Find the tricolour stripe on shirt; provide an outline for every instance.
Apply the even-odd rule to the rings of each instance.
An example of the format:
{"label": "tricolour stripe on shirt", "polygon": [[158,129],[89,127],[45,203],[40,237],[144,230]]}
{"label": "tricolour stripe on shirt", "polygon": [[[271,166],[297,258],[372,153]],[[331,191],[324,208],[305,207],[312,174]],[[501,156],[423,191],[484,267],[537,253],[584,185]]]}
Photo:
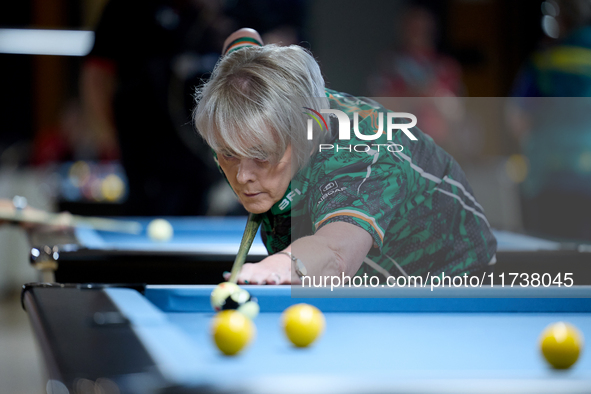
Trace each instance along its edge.
{"label": "tricolour stripe on shirt", "polygon": [[383,243],[384,236],[384,230],[380,228],[375,219],[361,211],[350,209],[342,209],[327,214],[318,221],[315,225],[316,230],[326,221],[332,218],[339,216],[347,216],[356,218],[364,221],[368,223],[376,232],[380,238]]}

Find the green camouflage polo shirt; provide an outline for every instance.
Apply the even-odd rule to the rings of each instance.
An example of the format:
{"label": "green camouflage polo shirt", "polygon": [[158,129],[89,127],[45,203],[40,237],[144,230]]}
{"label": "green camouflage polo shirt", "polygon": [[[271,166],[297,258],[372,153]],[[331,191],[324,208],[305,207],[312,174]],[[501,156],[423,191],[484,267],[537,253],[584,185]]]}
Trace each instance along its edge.
{"label": "green camouflage polo shirt", "polygon": [[[352,135],[351,140],[339,141],[336,136],[332,143],[340,148],[317,152],[307,165],[296,174],[283,198],[264,214],[262,228],[263,240],[270,254],[286,248],[291,242],[301,237],[313,234],[321,227],[336,221],[347,222],[365,229],[373,237],[374,245],[357,274],[391,276],[408,275],[458,275],[478,273],[494,261],[496,242],[481,205],[477,202],[462,170],[454,159],[417,128],[409,129],[418,140],[412,142],[401,130],[395,130],[391,141],[387,140],[386,132],[376,141],[364,141]],[[345,112],[352,121],[354,112],[359,112],[359,131],[364,135],[376,134],[379,111],[385,115],[386,110],[374,101],[326,90],[332,108]],[[339,130],[336,117],[325,115],[331,122],[331,130]],[[359,152],[348,148],[357,144]]]}

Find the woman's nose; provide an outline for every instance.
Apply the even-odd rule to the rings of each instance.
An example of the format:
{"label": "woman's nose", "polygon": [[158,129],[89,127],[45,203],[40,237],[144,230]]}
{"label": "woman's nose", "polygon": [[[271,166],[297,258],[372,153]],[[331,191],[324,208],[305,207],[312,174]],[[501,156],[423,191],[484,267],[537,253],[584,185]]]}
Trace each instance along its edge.
{"label": "woman's nose", "polygon": [[247,183],[256,179],[256,162],[252,159],[241,159],[238,169],[237,177],[237,181],[242,184]]}

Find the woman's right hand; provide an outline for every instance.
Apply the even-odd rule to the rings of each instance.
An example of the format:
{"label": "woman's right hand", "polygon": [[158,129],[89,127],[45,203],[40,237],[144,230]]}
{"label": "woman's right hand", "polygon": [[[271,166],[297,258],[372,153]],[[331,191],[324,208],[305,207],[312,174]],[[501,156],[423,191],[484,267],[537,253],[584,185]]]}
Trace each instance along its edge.
{"label": "woman's right hand", "polygon": [[242,28],[232,33],[226,40],[225,40],[222,53],[225,55],[228,50],[232,48],[228,48],[231,43],[240,38],[246,37],[256,39],[261,45],[264,45],[263,41],[260,35],[256,30],[249,28]]}

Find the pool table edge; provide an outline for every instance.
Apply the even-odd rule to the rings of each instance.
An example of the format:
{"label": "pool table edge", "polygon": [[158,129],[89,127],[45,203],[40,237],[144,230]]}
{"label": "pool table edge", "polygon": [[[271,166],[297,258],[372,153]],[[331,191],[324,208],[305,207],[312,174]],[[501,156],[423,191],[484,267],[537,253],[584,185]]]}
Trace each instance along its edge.
{"label": "pool table edge", "polygon": [[[52,315],[43,301],[50,299],[56,290],[73,289],[79,291],[86,289],[93,292],[97,297],[101,292],[111,303],[113,308],[120,310],[100,286],[84,287],[72,285],[28,284],[23,287],[21,299],[23,307],[29,316],[36,337],[42,351],[49,379],[59,381],[72,391],[76,382],[80,378],[95,380],[99,378],[107,378],[116,381],[122,389],[122,393],[131,392],[124,389],[128,384],[125,377],[138,373],[133,370],[140,360],[149,375],[149,379],[153,384],[153,393],[175,386],[162,375],[156,363],[133,328],[132,323],[118,329],[128,332],[127,339],[123,342],[112,337],[108,337],[108,344],[102,337],[97,346],[101,348],[128,349],[132,345],[138,346],[145,351],[145,355],[134,351],[132,359],[128,353],[126,356],[134,361],[128,364],[116,374],[108,373],[102,373],[101,369],[107,361],[96,355],[101,353],[94,354],[92,365],[97,368],[90,372],[77,370],[66,359],[74,355],[67,353],[65,343],[71,339],[55,338],[51,329],[52,325],[68,324],[70,322],[61,320],[65,315],[68,319],[79,321],[88,317],[79,315],[67,304],[60,307],[61,317]],[[88,325],[86,334],[92,335],[94,327]],[[89,302],[88,309],[92,311],[94,304]],[[134,338],[135,343],[130,343],[129,338]],[[127,288],[131,291],[137,292],[137,289]]]}

